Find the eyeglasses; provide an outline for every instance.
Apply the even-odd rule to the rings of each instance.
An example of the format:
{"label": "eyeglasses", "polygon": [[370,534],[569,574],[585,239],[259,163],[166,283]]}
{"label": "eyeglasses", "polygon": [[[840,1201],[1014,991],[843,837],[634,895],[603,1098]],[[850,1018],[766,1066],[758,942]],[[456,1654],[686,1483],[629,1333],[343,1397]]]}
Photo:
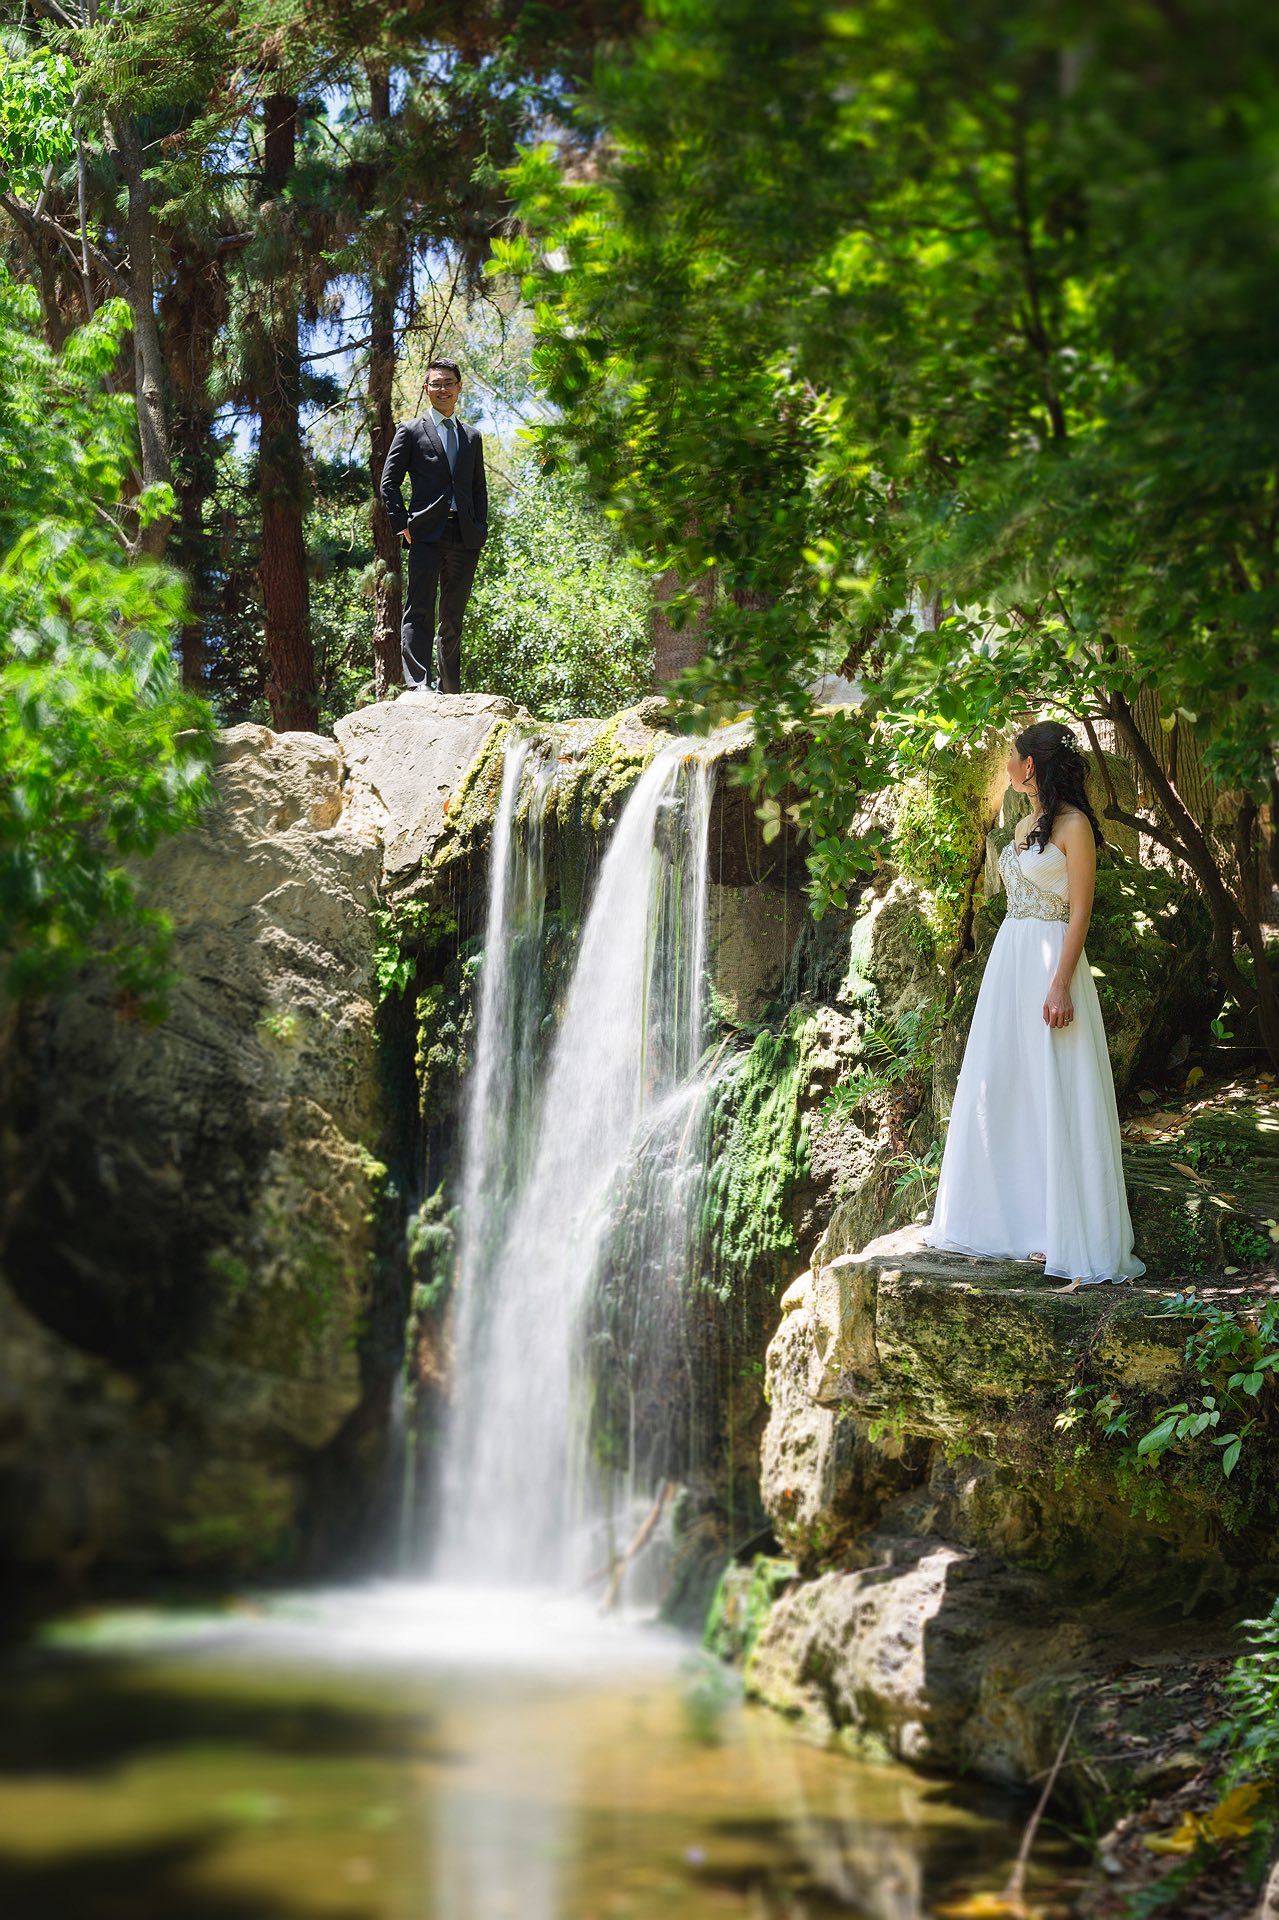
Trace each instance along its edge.
{"label": "eyeglasses", "polygon": [[461,384],[452,380],[432,382],[428,381],[424,383],[426,390],[433,392],[447,392],[457,387]]}

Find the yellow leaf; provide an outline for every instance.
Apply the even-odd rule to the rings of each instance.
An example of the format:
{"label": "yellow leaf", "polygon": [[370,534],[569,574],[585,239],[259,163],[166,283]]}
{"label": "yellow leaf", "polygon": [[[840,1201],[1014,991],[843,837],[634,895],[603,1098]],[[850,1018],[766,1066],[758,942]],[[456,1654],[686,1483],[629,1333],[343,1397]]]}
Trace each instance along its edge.
{"label": "yellow leaf", "polygon": [[1185,1084],[1186,1090],[1191,1091],[1200,1083],[1204,1076],[1204,1069],[1198,1065],[1188,1071]]}
{"label": "yellow leaf", "polygon": [[1179,1826],[1172,1834],[1146,1836],[1144,1842],[1146,1849],[1157,1854],[1187,1855],[1193,1852],[1204,1836],[1203,1825],[1197,1816],[1187,1813]]}
{"label": "yellow leaf", "polygon": [[1253,1784],[1235,1788],[1205,1817],[1187,1813],[1178,1828],[1172,1834],[1148,1836],[1143,1843],[1147,1849],[1158,1854],[1189,1855],[1200,1844],[1207,1841],[1221,1841],[1248,1837],[1256,1824],[1251,1812],[1263,1795],[1263,1787]]}
{"label": "yellow leaf", "polygon": [[1237,1787],[1228,1793],[1208,1817],[1205,1823],[1206,1829],[1211,1837],[1218,1840],[1245,1838],[1253,1832],[1256,1822],[1252,1811],[1263,1795],[1263,1788],[1255,1783]]}
{"label": "yellow leaf", "polygon": [[939,1906],[933,1909],[939,1920],[1026,1920],[1027,1910],[1020,1901],[1011,1901],[1003,1895],[979,1892]]}

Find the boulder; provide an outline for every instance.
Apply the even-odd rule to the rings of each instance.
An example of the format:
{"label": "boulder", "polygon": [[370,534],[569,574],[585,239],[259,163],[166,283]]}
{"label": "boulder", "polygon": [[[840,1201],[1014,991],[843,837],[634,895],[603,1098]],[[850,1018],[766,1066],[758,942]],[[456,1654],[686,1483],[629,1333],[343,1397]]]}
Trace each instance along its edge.
{"label": "boulder", "polygon": [[380,838],[386,883],[394,888],[431,863],[448,827],[448,803],[483,752],[495,729],[521,712],[509,700],[490,694],[444,695],[422,691],[359,709],[336,721],[333,731],[345,763],[348,783],[347,810],[352,826],[365,829]]}
{"label": "boulder", "polygon": [[[31,1569],[75,1565],[240,1570],[299,1560],[325,1527],[336,1537],[382,1497],[355,1458],[380,1428],[394,1377],[402,1293],[383,1229],[391,1202],[376,1035],[375,921],[382,851],[367,822],[344,806],[341,756],[331,740],[241,725],[221,736],[215,804],[199,831],[162,845],[146,867],[146,895],[174,920],[176,979],[163,1021],[141,1025],[99,976],[24,1023],[6,1138],[8,1206],[0,1303],[5,1332],[0,1362],[0,1506],[6,1555]],[[320,1523],[311,1499],[323,1476],[330,1511]],[[350,1456],[353,1479],[343,1488],[337,1462]]]}
{"label": "boulder", "polygon": [[[1241,1593],[1279,1557],[1264,1436],[1258,1434],[1245,1479],[1226,1489],[1214,1449],[1180,1452],[1155,1474],[1134,1463],[1129,1449],[1166,1406],[1195,1392],[1185,1370],[1186,1321],[1164,1314],[1165,1294],[1146,1285],[1062,1291],[1028,1264],[977,1260],[927,1249],[911,1227],[813,1269],[787,1292],[783,1321],[768,1350],[766,1383],[771,1418],[762,1443],[762,1497],[779,1542],[807,1568],[846,1548],[892,1504],[898,1524],[1041,1569],[1070,1597],[1121,1578],[1129,1595],[1161,1596],[1173,1566],[1186,1602]],[[1106,1438],[1090,1410],[1104,1392],[1126,1411],[1127,1434]],[[1211,1295],[1226,1305],[1246,1286],[1242,1280]],[[1074,1386],[1085,1389],[1083,1407],[1071,1412]]]}
{"label": "boulder", "polygon": [[789,1287],[781,1300],[781,1323],[768,1349],[767,1398],[770,1414],[761,1445],[760,1494],[780,1546],[806,1571],[850,1550],[859,1535],[871,1526],[889,1500],[916,1483],[927,1470],[930,1449],[925,1441],[900,1434],[883,1435],[874,1424],[847,1407],[823,1404],[808,1391],[813,1330],[810,1310],[812,1275],[804,1274]]}
{"label": "boulder", "polygon": [[863,1537],[856,1568],[830,1572],[783,1592],[759,1628],[744,1667],[747,1695],[804,1720],[815,1733],[836,1734],[853,1750],[1021,1786],[1036,1780],[1051,1763],[1075,1694],[1104,1673],[1111,1653],[1104,1638],[1061,1610],[1044,1581],[938,1538],[871,1533]]}

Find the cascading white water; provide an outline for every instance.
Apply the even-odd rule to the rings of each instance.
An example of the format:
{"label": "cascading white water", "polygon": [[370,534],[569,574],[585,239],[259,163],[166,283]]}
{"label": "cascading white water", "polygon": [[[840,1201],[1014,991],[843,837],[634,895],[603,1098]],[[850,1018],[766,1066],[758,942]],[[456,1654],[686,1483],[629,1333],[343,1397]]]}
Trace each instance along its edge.
{"label": "cascading white water", "polygon": [[476,1281],[501,1229],[510,1195],[518,1185],[529,1138],[535,1085],[541,993],[541,948],[544,905],[543,842],[544,813],[552,769],[537,763],[530,775],[532,787],[521,836],[516,827],[530,749],[528,740],[515,740],[505,752],[502,790],[493,830],[485,959],[481,974],[474,1063],[467,1083],[462,1164],[463,1176],[459,1271],[462,1318],[459,1334],[464,1347],[468,1338],[467,1312],[480,1304]]}
{"label": "cascading white water", "polygon": [[[603,864],[581,938],[571,985],[533,1120],[532,1140],[516,1190],[505,1207],[491,1144],[507,1124],[488,1110],[504,1097],[500,1057],[513,1058],[509,842],[495,842],[486,969],[464,1181],[468,1208],[458,1302],[454,1406],[445,1444],[445,1476],[437,1571],[447,1578],[540,1584],[578,1580],[596,1570],[607,1516],[602,1477],[590,1465],[588,1379],[581,1351],[584,1315],[621,1174],[641,1137],[665,1103],[685,1098],[703,1043],[709,768],[694,755],[672,748],[656,756],[627,802]],[[500,830],[508,835],[522,771],[508,762]]]}

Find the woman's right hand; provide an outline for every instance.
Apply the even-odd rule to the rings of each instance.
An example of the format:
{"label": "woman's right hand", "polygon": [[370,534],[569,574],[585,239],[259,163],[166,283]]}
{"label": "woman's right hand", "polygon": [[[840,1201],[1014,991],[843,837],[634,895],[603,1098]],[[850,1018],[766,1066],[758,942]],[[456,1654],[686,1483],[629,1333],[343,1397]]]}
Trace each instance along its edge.
{"label": "woman's right hand", "polygon": [[1073,1004],[1069,988],[1054,981],[1048,991],[1043,1008],[1043,1016],[1047,1025],[1055,1029],[1068,1027],[1073,1021],[1074,1015]]}

